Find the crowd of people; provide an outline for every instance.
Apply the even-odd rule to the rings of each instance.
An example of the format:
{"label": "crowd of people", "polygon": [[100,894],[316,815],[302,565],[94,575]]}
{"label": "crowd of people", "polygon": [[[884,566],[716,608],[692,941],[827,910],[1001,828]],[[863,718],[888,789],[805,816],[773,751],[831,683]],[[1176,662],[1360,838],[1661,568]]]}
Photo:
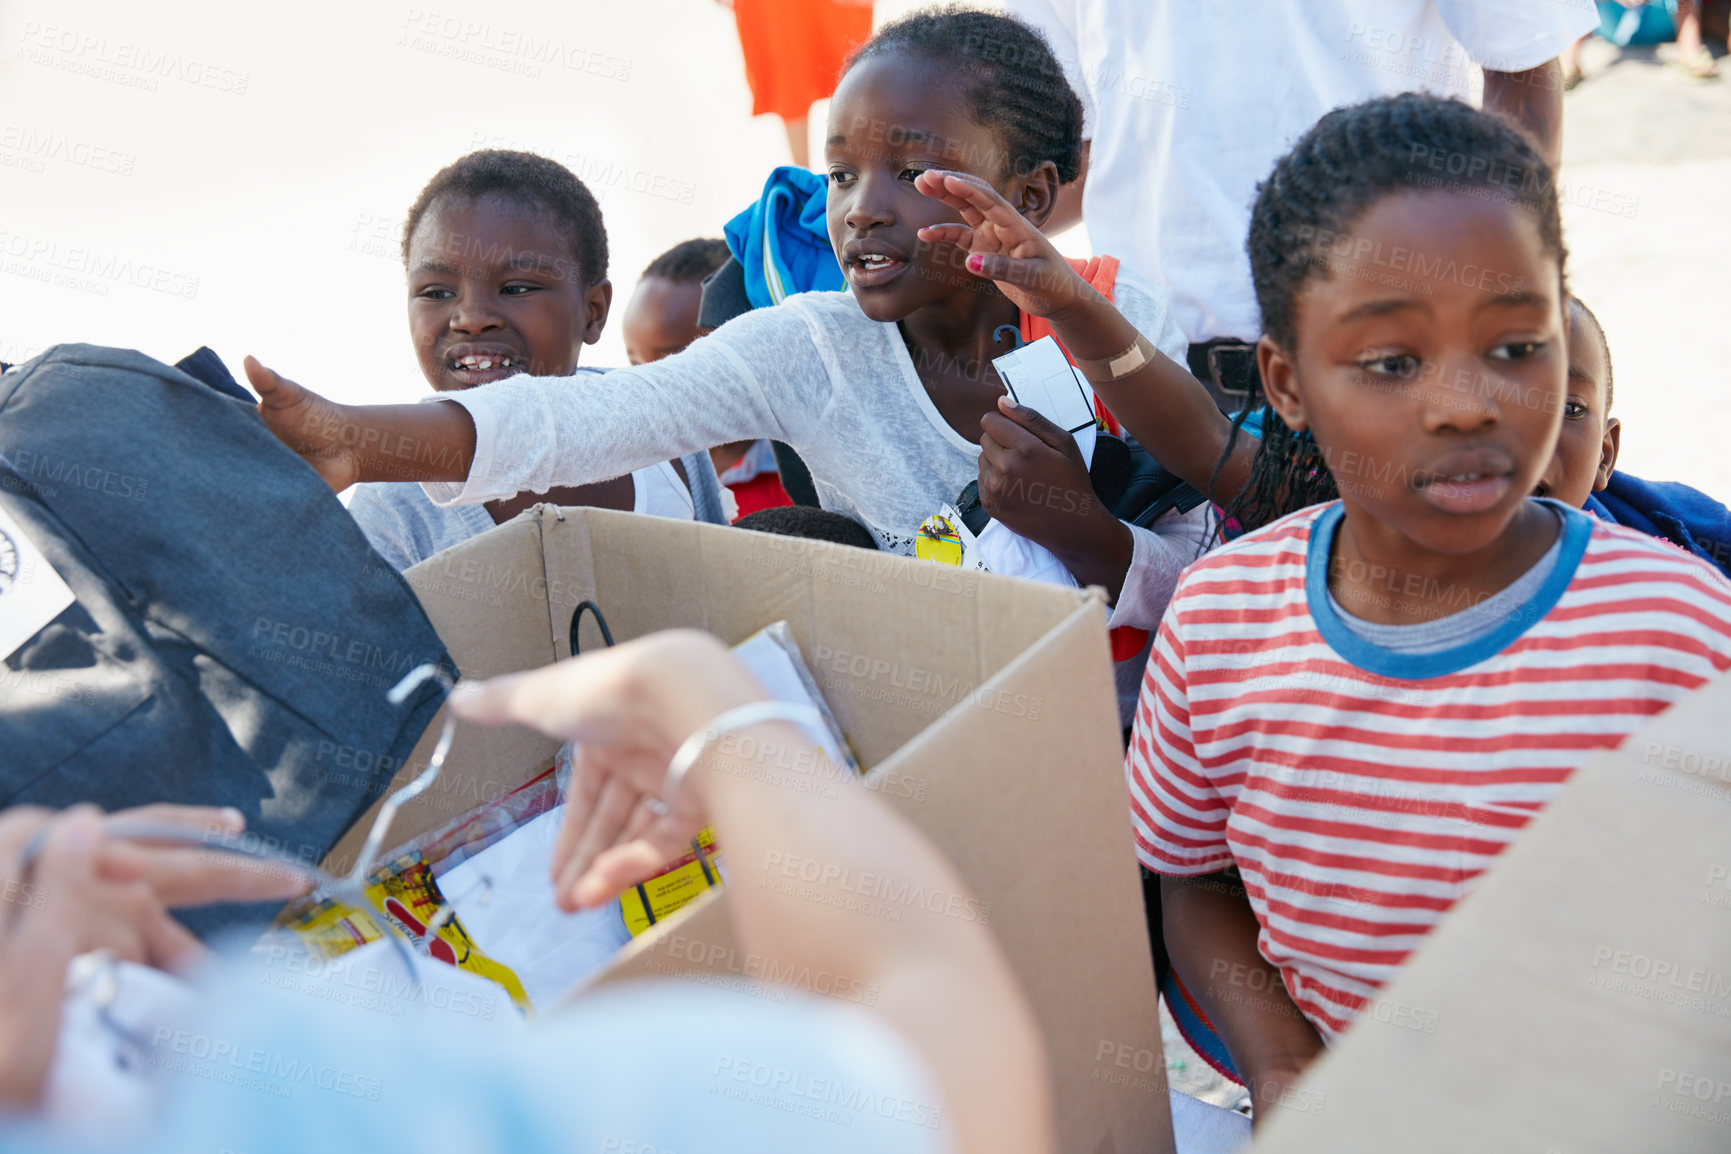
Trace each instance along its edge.
{"label": "crowd of people", "polygon": [[[609,321],[614,297],[601,207],[574,173],[536,154],[494,150],[466,154],[435,174],[409,209],[402,239],[410,331],[434,404],[345,406],[340,378],[297,384],[248,358],[264,422],[339,492],[380,556],[404,570],[544,502],[761,528],[914,555],[928,518],[973,484],[989,517],[1055,557],[1064,580],[1105,590],[1121,692],[1132,851],[1144,869],[1157,982],[1198,1050],[1249,1090],[1259,1118],[1276,1105],[1582,764],[1731,667],[1731,512],[1694,490],[1619,473],[1610,335],[1570,288],[1558,190],[1564,53],[1598,16],[1563,4],[1423,0],[1195,6],[1101,0],[1011,0],[1009,15],[951,6],[886,24],[846,59],[822,134],[823,220],[844,289],[789,293],[710,328],[703,314],[742,252],[705,237],[678,244],[646,267],[622,316],[630,367],[579,365]],[[456,712],[487,724],[524,723],[593,748],[587,796],[571,798],[555,872],[562,904],[591,907],[647,876],[712,817],[739,853],[767,834],[808,839],[829,859],[962,889],[938,851],[865,793],[832,807],[719,770],[713,749],[684,780],[663,774],[686,739],[764,696],[711,638],[670,633],[456,693]],[[1051,1114],[1038,1029],[987,929],[944,918],[871,925],[817,908],[796,917],[744,886],[732,911],[743,942],[779,957],[841,956],[884,991],[874,1013],[795,1006],[755,1026],[819,1071],[858,1071],[850,1046],[906,1071],[902,1092],[941,1098],[954,1150],[1048,1149]],[[40,1095],[66,961],[93,947],[167,966],[196,949],[162,909],[196,899],[279,896],[217,861],[105,836],[98,814],[11,811],[0,822],[5,876],[90,900],[3,909],[5,1100],[24,1109]],[[992,365],[1003,330],[1053,336],[1099,403],[1096,436],[1133,443],[1204,499],[1136,525],[1103,494],[1076,436],[1008,395]],[[565,1099],[542,1068],[554,1041],[492,1059],[525,1073],[511,1101],[475,1090],[459,1057],[428,1065],[439,1118],[524,1111],[523,1134],[608,1135],[596,1093]],[[317,1132],[271,1104],[247,1116],[187,1122],[222,1147],[284,1150]],[[584,1076],[617,1086],[630,1062],[597,1056],[644,1021],[592,1011],[548,1030],[585,1041]],[[725,1121],[682,1099],[676,1074],[653,1105],[685,1114],[673,1142],[695,1145]],[[1069,261],[1048,237],[1080,218],[1101,258]],[[1254,975],[1255,1000],[1229,997],[1208,979],[1223,964]],[[893,1140],[850,1133],[848,1149],[912,1148],[905,1129]],[[410,461],[363,448],[407,439],[430,448]],[[789,745],[810,741],[784,720],[749,723]],[[233,822],[233,816],[187,811],[164,819]],[[738,1013],[723,1000],[681,1012]]]}

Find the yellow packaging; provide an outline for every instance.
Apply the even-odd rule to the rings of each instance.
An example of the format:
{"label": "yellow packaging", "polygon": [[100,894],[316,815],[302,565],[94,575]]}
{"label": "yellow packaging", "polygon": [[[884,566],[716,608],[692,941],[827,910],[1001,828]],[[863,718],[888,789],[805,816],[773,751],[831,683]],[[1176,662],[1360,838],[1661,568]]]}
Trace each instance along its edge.
{"label": "yellow packaging", "polygon": [[[473,942],[444,897],[426,860],[417,852],[395,858],[371,876],[365,892],[373,910],[328,898],[286,918],[282,926],[301,940],[312,954],[331,959],[382,937],[389,927],[434,959],[489,979],[505,990],[515,1005],[526,1014],[532,1012],[530,1000],[514,971],[484,954]],[[433,938],[428,941],[428,926],[438,923]]]}
{"label": "yellow packaging", "polygon": [[712,828],[706,827],[700,831],[696,840],[702,851],[702,857],[693,851],[676,860],[660,873],[621,895],[620,904],[626,927],[635,937],[688,904],[711,888],[720,887],[722,881],[716,862],[718,853]]}

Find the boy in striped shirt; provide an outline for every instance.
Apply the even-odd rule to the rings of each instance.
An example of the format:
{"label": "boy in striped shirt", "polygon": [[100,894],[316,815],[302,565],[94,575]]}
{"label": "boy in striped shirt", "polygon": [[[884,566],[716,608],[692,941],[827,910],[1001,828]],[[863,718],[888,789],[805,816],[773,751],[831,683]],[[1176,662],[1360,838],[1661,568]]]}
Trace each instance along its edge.
{"label": "boy in striped shirt", "polygon": [[[1188,568],[1168,609],[1146,675],[1127,767],[1139,858],[1162,877],[1165,938],[1176,974],[1220,1037],[1259,1108],[1280,1102],[1305,1065],[1363,1009],[1406,957],[1593,750],[1614,748],[1654,715],[1731,667],[1731,587],[1707,564],[1643,534],[1596,521],[1557,501],[1528,499],[1555,447],[1565,392],[1564,256],[1552,172],[1527,140],[1503,122],[1455,102],[1411,94],[1332,111],[1298,142],[1259,190],[1248,244],[1265,330],[1258,361],[1272,414],[1241,506],[1279,507],[1327,467],[1341,500],[1302,509],[1246,535]],[[1430,156],[1444,156],[1448,182],[1435,182]]]}

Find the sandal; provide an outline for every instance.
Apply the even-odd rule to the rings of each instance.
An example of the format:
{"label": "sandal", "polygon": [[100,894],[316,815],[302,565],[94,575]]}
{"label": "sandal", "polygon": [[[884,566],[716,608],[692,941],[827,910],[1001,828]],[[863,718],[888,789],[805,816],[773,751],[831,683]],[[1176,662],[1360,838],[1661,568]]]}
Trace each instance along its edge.
{"label": "sandal", "polygon": [[1699,48],[1693,53],[1686,54],[1673,43],[1657,46],[1656,57],[1668,66],[1676,69],[1695,79],[1711,79],[1717,75],[1716,63],[1710,51],[1703,46]]}

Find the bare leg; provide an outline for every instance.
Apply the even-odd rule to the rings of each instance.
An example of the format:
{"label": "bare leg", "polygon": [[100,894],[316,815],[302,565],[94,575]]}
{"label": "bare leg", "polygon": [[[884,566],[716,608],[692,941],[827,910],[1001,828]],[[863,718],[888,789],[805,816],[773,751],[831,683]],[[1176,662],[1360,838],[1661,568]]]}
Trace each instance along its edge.
{"label": "bare leg", "polygon": [[1676,43],[1679,50],[1686,59],[1691,59],[1699,55],[1703,46],[1699,5],[1696,0],[1678,0],[1677,9],[1677,28]]}
{"label": "bare leg", "polygon": [[1699,0],[1677,0],[1677,33],[1673,57],[1670,53],[1663,54],[1661,58],[1668,56],[1675,66],[1698,78],[1709,78],[1716,74],[1715,62],[1703,43]]}
{"label": "bare leg", "polygon": [[784,125],[794,165],[809,169],[808,118],[804,115],[798,118],[785,120]]}

